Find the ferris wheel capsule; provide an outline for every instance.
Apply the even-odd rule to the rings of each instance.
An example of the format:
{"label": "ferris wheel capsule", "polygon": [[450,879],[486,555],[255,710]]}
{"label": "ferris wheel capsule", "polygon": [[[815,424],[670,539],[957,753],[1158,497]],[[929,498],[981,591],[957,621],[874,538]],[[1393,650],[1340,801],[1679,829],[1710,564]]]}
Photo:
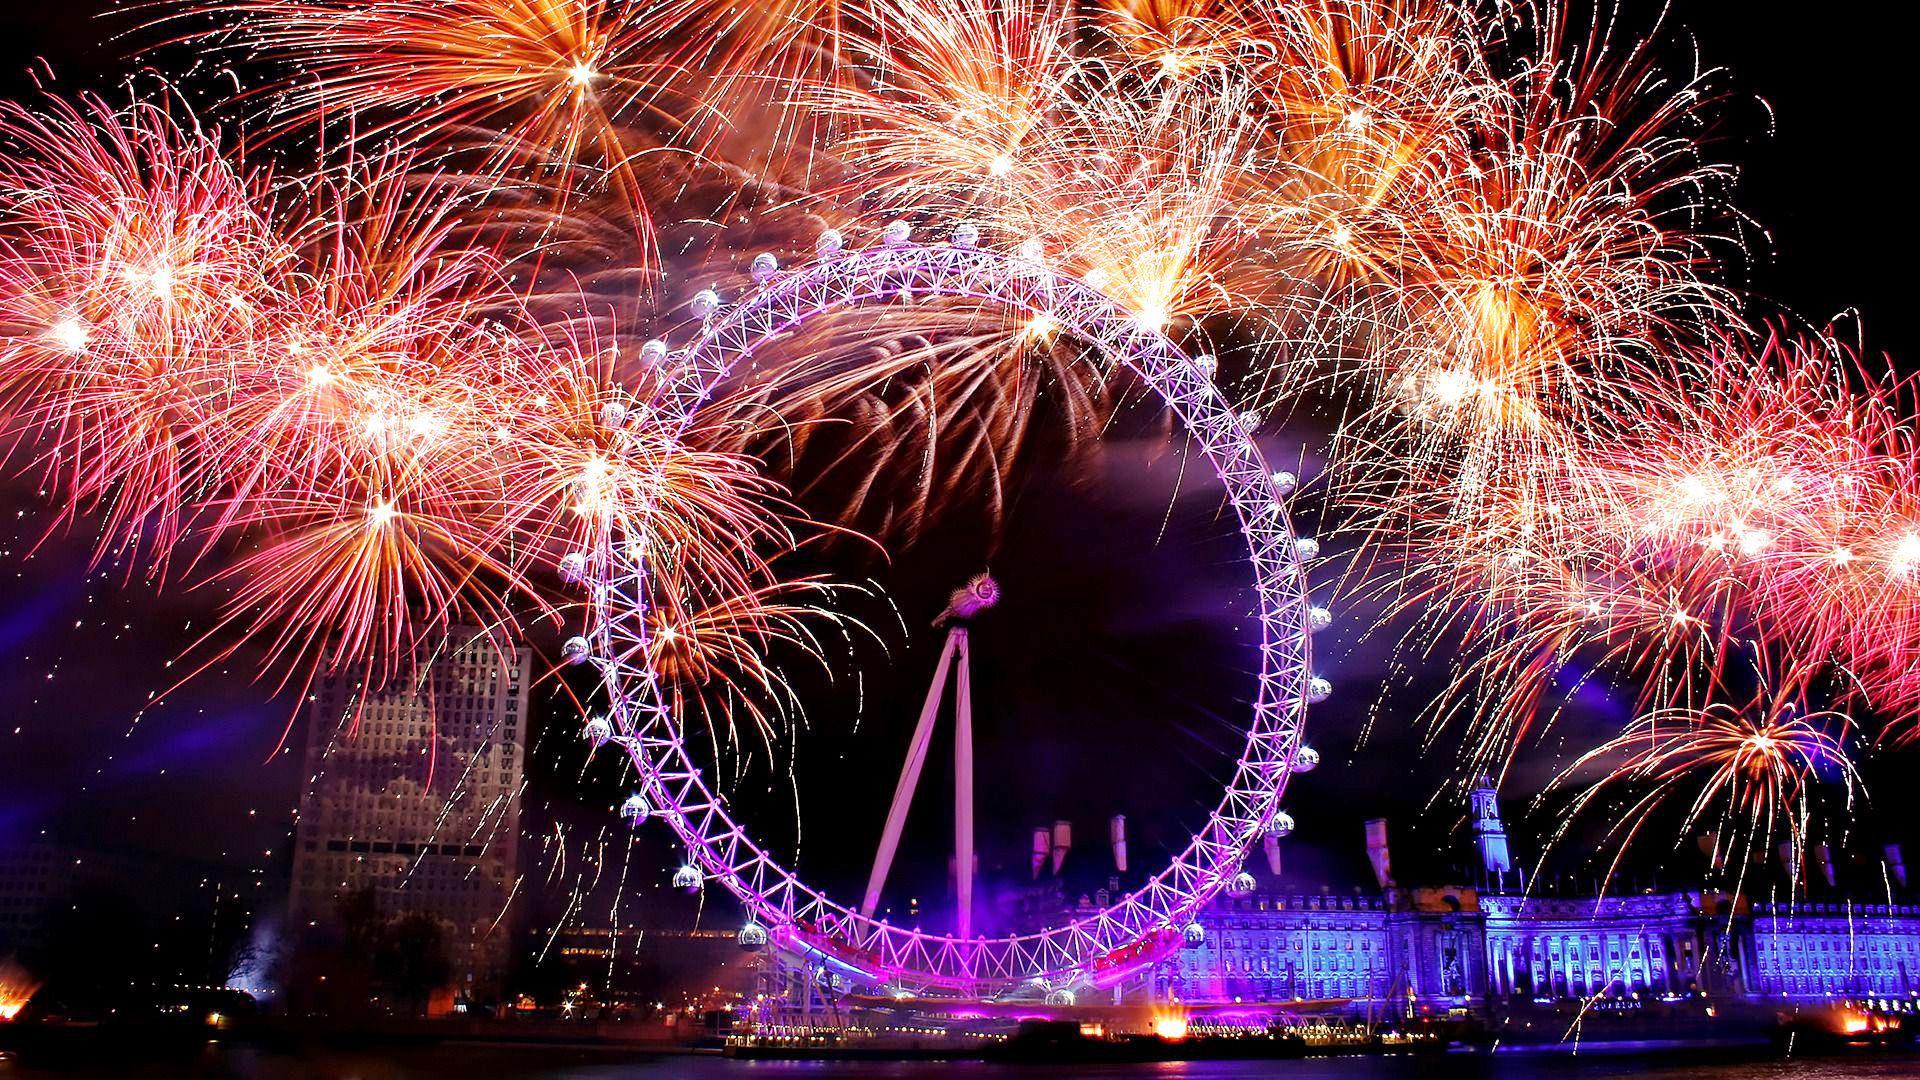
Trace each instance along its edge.
{"label": "ferris wheel capsule", "polygon": [[619,810],[620,817],[632,826],[637,827],[652,815],[653,809],[650,803],[643,794],[636,792],[629,795],[622,804]]}
{"label": "ferris wheel capsule", "polygon": [[1333,687],[1329,680],[1319,676],[1314,676],[1308,680],[1307,689],[1307,699],[1310,703],[1317,704],[1325,701],[1331,695]]}
{"label": "ferris wheel capsule", "polygon": [[1045,250],[1044,243],[1037,237],[1029,237],[1019,245],[1018,253],[1021,258],[1031,262],[1039,262],[1044,258]]}
{"label": "ferris wheel capsule", "polygon": [[704,289],[694,295],[691,305],[691,309],[695,317],[704,320],[708,319],[719,309],[721,301],[718,293],[711,289]]}
{"label": "ferris wheel capsule", "polygon": [[1308,618],[1309,631],[1317,633],[1327,629],[1332,625],[1333,617],[1331,610],[1321,606],[1314,606],[1309,609]]}
{"label": "ferris wheel capsule", "polygon": [[1057,1007],[1072,1007],[1076,1002],[1076,996],[1072,990],[1062,988],[1050,991],[1045,999],[1047,1005]]}
{"label": "ferris wheel capsule", "polygon": [[1210,377],[1218,372],[1218,360],[1213,354],[1202,354],[1194,357],[1194,364],[1200,371]]}
{"label": "ferris wheel capsule", "polygon": [[779,267],[778,257],[769,252],[762,252],[755,256],[750,265],[750,275],[753,281],[758,284],[764,284],[772,279],[777,275]]}
{"label": "ferris wheel capsule", "polygon": [[600,418],[603,427],[614,429],[620,428],[626,423],[629,413],[627,407],[621,402],[607,402],[601,407]]}
{"label": "ferris wheel capsule", "polygon": [[1182,939],[1185,946],[1189,948],[1197,948],[1203,945],[1206,939],[1205,929],[1198,921],[1191,921],[1182,929]]}
{"label": "ferris wheel capsule", "polygon": [[665,361],[669,353],[669,347],[663,340],[653,339],[644,343],[640,351],[640,357],[642,362],[650,366],[658,366]]}
{"label": "ferris wheel capsule", "polygon": [[896,219],[885,227],[882,236],[883,242],[887,248],[900,248],[906,245],[911,235],[911,225],[904,220]]}
{"label": "ferris wheel capsule", "polygon": [[590,657],[591,647],[587,639],[582,636],[574,636],[567,639],[563,646],[563,656],[566,662],[571,665],[578,665],[583,663]]}
{"label": "ferris wheel capsule", "polygon": [[816,255],[823,258],[837,254],[844,250],[845,242],[843,235],[837,230],[829,228],[823,231],[816,241],[815,249]]}
{"label": "ferris wheel capsule", "polygon": [[766,946],[768,939],[767,930],[757,922],[750,920],[740,928],[736,935],[736,944],[742,949],[748,951],[758,951]]}
{"label": "ferris wheel capsule", "polygon": [[1309,537],[1298,537],[1294,542],[1294,549],[1296,557],[1299,561],[1310,561],[1318,557],[1320,553],[1320,545],[1316,538]]}
{"label": "ferris wheel capsule", "polygon": [[1291,771],[1297,774],[1309,773],[1319,766],[1321,757],[1317,750],[1304,744],[1297,748],[1290,764]]}
{"label": "ferris wheel capsule", "polygon": [[1287,811],[1276,811],[1268,827],[1268,835],[1278,838],[1284,838],[1291,834],[1296,828],[1296,821]]}
{"label": "ferris wheel capsule", "polygon": [[1283,497],[1288,495],[1297,489],[1298,479],[1295,474],[1285,471],[1275,471],[1270,478],[1276,493]]}
{"label": "ferris wheel capsule", "polygon": [[596,716],[589,719],[583,730],[583,735],[591,744],[596,749],[606,744],[612,738],[612,725],[606,717]]}
{"label": "ferris wheel capsule", "polygon": [[1243,870],[1235,876],[1227,886],[1227,892],[1233,897],[1244,897],[1250,895],[1257,889],[1258,883],[1254,876],[1249,872]]}
{"label": "ferris wheel capsule", "polygon": [[1257,410],[1244,410],[1236,416],[1236,422],[1243,431],[1249,434],[1256,432],[1265,420]]}
{"label": "ferris wheel capsule", "polygon": [[960,248],[971,248],[977,245],[980,234],[978,227],[971,223],[961,223],[952,230],[951,239],[952,246]]}
{"label": "ferris wheel capsule", "polygon": [[701,889],[703,882],[703,877],[699,869],[690,864],[684,864],[674,871],[671,881],[673,887],[688,892],[697,892]]}
{"label": "ferris wheel capsule", "polygon": [[566,554],[559,560],[558,569],[562,580],[569,584],[577,584],[585,578],[588,567],[588,557],[584,552],[577,551]]}

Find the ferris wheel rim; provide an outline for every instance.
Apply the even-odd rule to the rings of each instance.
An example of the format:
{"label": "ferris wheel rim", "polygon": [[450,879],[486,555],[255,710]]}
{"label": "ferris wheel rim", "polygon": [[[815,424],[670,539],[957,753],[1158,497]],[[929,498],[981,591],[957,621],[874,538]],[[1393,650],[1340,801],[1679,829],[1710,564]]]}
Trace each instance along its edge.
{"label": "ferris wheel rim", "polygon": [[929,295],[976,299],[1041,316],[1093,348],[1095,358],[1133,369],[1178,416],[1224,484],[1253,564],[1261,634],[1261,668],[1245,745],[1210,820],[1157,875],[1098,911],[1031,934],[967,938],[897,927],[830,898],[766,853],[729,814],[688,753],[645,653],[648,580],[644,536],[602,554],[591,601],[593,646],[624,746],[657,808],[706,878],[722,883],[781,947],[811,952],[879,982],[977,990],[986,985],[1063,979],[1098,982],[1102,960],[1180,932],[1185,921],[1229,887],[1249,851],[1275,821],[1301,735],[1311,687],[1310,613],[1303,562],[1279,486],[1243,417],[1230,406],[1205,369],[1162,332],[1090,285],[1027,255],[1006,255],[973,244],[919,245],[890,234],[883,245],[851,252],[834,250],[795,271],[769,275],[745,302],[723,311],[711,290],[696,299],[703,329],[686,349],[663,359],[676,363],[667,390],[651,405],[671,431],[683,437],[701,405],[762,341],[830,311],[870,301]]}

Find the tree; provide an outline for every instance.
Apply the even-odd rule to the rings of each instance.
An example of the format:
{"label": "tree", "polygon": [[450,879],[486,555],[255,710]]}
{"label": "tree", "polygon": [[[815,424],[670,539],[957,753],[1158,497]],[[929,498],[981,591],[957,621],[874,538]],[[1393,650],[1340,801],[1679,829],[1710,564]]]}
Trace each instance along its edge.
{"label": "tree", "polygon": [[383,925],[373,964],[376,981],[396,1003],[404,1005],[413,1016],[423,1013],[433,991],[447,985],[452,973],[444,926],[438,918],[423,912],[401,914]]}
{"label": "tree", "polygon": [[361,888],[339,898],[332,923],[304,934],[285,963],[282,976],[291,1012],[349,1016],[366,1011],[375,996],[414,1016],[423,1013],[433,992],[449,984],[452,971],[446,928],[440,920],[425,912],[385,915],[373,890]]}

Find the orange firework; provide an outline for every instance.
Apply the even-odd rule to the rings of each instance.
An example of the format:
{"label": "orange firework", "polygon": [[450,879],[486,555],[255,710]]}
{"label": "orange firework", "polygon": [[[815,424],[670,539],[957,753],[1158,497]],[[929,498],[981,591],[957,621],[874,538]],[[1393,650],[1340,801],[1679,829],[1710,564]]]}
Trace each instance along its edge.
{"label": "orange firework", "polygon": [[1637,543],[1617,527],[1627,493],[1617,468],[1666,461],[1665,433],[1685,434],[1690,388],[1716,368],[1692,343],[1732,336],[1734,298],[1713,273],[1739,253],[1738,238],[1712,227],[1725,220],[1726,172],[1703,160],[1690,134],[1714,91],[1708,75],[1660,79],[1646,47],[1606,50],[1601,36],[1572,49],[1556,16],[1526,10],[1510,56],[1484,46],[1476,19],[1447,5],[1349,5],[1300,40],[1323,43],[1293,62],[1287,86],[1326,86],[1292,93],[1296,116],[1345,94],[1354,111],[1344,132],[1328,117],[1298,125],[1304,145],[1324,147],[1311,171],[1331,216],[1298,213],[1300,264],[1324,282],[1327,318],[1301,332],[1308,345],[1343,362],[1324,377],[1351,396],[1354,367],[1373,390],[1345,415],[1334,445],[1333,497],[1351,512],[1346,527],[1361,537],[1355,571],[1410,621],[1409,654],[1433,641],[1466,642],[1455,682],[1429,710],[1434,721],[1468,716],[1469,760],[1499,762],[1552,718],[1568,665],[1633,681],[1641,706],[1700,705],[1713,691],[1729,648],[1754,633],[1749,591],[1702,562]]}
{"label": "orange firework", "polygon": [[[1780,836],[1802,848],[1814,819],[1811,792],[1820,785],[1832,785],[1844,811],[1850,811],[1860,778],[1844,747],[1853,724],[1841,713],[1800,710],[1793,688],[1763,688],[1744,704],[1715,703],[1699,711],[1659,711],[1637,720],[1615,738],[1588,752],[1556,778],[1548,793],[1597,768],[1603,771],[1578,791],[1553,840],[1564,840],[1569,826],[1591,811],[1608,813],[1606,840],[1616,848],[1607,870],[1609,878],[1658,809],[1671,804],[1681,809],[1680,835],[1687,836],[1704,829],[1716,838],[1715,865],[1736,852],[1744,874],[1747,852],[1769,850]],[[1615,805],[1612,795],[1627,795]]]}
{"label": "orange firework", "polygon": [[910,5],[872,4],[872,37],[850,43],[852,63],[885,75],[874,82],[827,81],[804,89],[812,106],[846,127],[848,136],[835,150],[851,163],[857,192],[891,190],[902,203],[918,205],[931,196],[986,197],[997,180],[1018,174],[1026,153],[1046,150],[1047,124],[1067,87],[1075,59],[1069,38],[1071,11],[1052,0],[1020,0],[984,11],[963,0],[917,0]]}
{"label": "orange firework", "polygon": [[570,553],[610,550],[617,542],[652,546],[672,554],[649,571],[687,596],[741,596],[767,572],[758,552],[791,548],[794,538],[777,514],[779,490],[744,457],[693,447],[648,415],[649,385],[614,382],[615,356],[590,338],[533,338],[540,346],[514,375],[492,416],[498,426],[489,454],[500,483],[498,515],[501,538],[551,568]]}
{"label": "orange firework", "polygon": [[1087,375],[1095,368],[1055,328],[963,302],[916,305],[915,310],[820,321],[766,353],[754,375],[731,386],[702,412],[714,420],[689,435],[694,445],[764,458],[801,494],[831,500],[843,518],[888,539],[917,535],[953,499],[979,493],[994,520],[1008,507],[1005,479],[1053,435],[1077,446],[1095,437],[1122,397],[1122,384]]}
{"label": "orange firework", "polygon": [[648,238],[649,210],[635,160],[657,145],[635,135],[622,118],[649,111],[670,73],[657,56],[658,39],[643,6],[611,0],[213,0],[188,7],[191,14],[213,16],[218,30],[199,35],[249,58],[287,69],[288,74],[270,87],[270,128],[281,134],[345,124],[355,143],[448,154],[471,150],[480,153],[478,171],[504,185],[531,184],[559,192],[563,203],[576,190],[606,185],[619,194]]}
{"label": "orange firework", "polygon": [[876,196],[891,206],[969,222],[990,236],[1085,277],[1159,327],[1221,315],[1243,320],[1260,314],[1274,288],[1272,263],[1259,252],[1273,170],[1270,135],[1250,111],[1254,91],[1239,79],[1164,79],[1116,54],[1107,32],[1061,5],[1033,1],[974,17],[957,10],[965,4],[944,0],[891,29],[878,15],[880,56],[868,61],[887,78],[875,84],[838,84],[819,89],[816,105],[849,129],[835,149],[849,175],[836,189]]}
{"label": "orange firework", "polygon": [[734,595],[669,594],[665,603],[649,611],[646,661],[664,677],[671,707],[686,721],[698,716],[715,751],[749,751],[743,727],[751,730],[755,745],[772,759],[779,755],[778,736],[789,732],[804,716],[804,706],[790,682],[786,664],[802,660],[819,665],[825,678],[835,674],[827,665],[828,634],[838,638],[836,653],[877,635],[862,622],[838,612],[843,594],[870,591],[865,588],[812,577],[788,580],[763,580]]}

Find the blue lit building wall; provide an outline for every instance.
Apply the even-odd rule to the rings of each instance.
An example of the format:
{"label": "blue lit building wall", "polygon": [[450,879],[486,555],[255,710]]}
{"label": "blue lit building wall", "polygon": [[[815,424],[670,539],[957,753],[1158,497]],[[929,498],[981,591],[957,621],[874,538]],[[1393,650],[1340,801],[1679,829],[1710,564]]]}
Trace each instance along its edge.
{"label": "blue lit building wall", "polygon": [[1748,991],[1757,995],[1786,997],[1908,997],[1920,990],[1920,907],[1905,905],[1833,903],[1754,904],[1744,945]]}
{"label": "blue lit building wall", "polygon": [[1150,978],[1154,999],[1198,1004],[1352,1000],[1359,1009],[1381,1003],[1456,1006],[1499,1000],[1561,1000],[1612,997],[1736,996],[1806,998],[1920,997],[1920,906],[1831,904],[1755,905],[1728,915],[1728,898],[1714,894],[1674,893],[1590,899],[1463,892],[1460,911],[1435,910],[1397,889],[1383,897],[1266,895],[1221,900],[1199,916],[1205,939],[1156,963]]}
{"label": "blue lit building wall", "polygon": [[1726,973],[1707,964],[1706,929],[1700,908],[1690,894],[1666,894],[1590,900],[1482,894],[1490,995],[1545,998],[1589,997],[1601,993],[1682,994],[1713,987]]}
{"label": "blue lit building wall", "polygon": [[1380,898],[1321,895],[1263,895],[1219,900],[1197,919],[1206,932],[1202,943],[1179,950],[1155,966],[1152,978],[1155,999],[1198,1003],[1275,1002],[1329,998],[1385,998],[1395,975],[1388,911]]}
{"label": "blue lit building wall", "polygon": [[1196,1004],[1352,1000],[1360,1006],[1417,1000],[1446,1005],[1469,1004],[1485,991],[1483,924],[1470,896],[1449,891],[1433,903],[1434,910],[1413,910],[1412,893],[1383,897],[1269,894],[1219,900],[1197,919],[1205,931],[1202,942],[1182,949],[1156,964],[1150,978],[1154,999]]}

